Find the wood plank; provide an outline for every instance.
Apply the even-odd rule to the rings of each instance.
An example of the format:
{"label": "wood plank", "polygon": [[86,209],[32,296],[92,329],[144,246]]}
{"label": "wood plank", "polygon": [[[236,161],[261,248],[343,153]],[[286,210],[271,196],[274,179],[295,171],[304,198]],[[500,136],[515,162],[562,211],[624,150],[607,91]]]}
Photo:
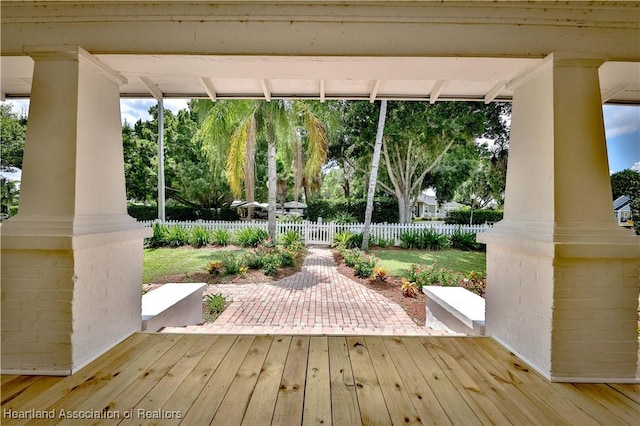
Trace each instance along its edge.
{"label": "wood plank", "polygon": [[23,398],[28,400],[30,396],[24,397],[25,391],[29,395],[37,395],[33,389],[39,388],[41,393],[63,379],[62,377],[52,377],[53,381],[44,380],[47,376],[25,376],[19,376],[13,380],[10,381],[1,387],[1,395],[2,401],[1,403],[2,409],[16,410],[19,405],[20,400],[16,401],[16,399],[22,396]]}
{"label": "wood plank", "polygon": [[374,368],[378,378],[392,423],[397,424],[421,424],[419,415],[412,403],[404,383],[399,375],[388,351],[381,337],[366,337],[365,340],[372,362]]}
{"label": "wood plank", "polygon": [[281,336],[275,337],[263,366],[241,423],[248,426],[257,425],[266,425],[271,423],[276,403],[289,348],[292,340],[292,336]]}
{"label": "wood plank", "polygon": [[[576,389],[572,385],[564,383],[549,383],[554,391],[564,400],[575,406],[576,412],[582,411],[592,418],[600,424],[621,424],[621,419],[614,415],[599,404],[594,404],[586,398]],[[521,373],[534,373],[531,375],[526,375],[527,383],[534,378],[538,376],[518,358],[513,354],[507,351],[492,339],[482,339],[473,342],[481,345],[491,356],[508,365],[512,374],[522,378],[525,376]],[[551,397],[555,394],[548,392],[549,396]]]}
{"label": "wood plank", "polygon": [[501,409],[512,421],[516,420],[520,423],[533,422],[539,424],[561,424],[567,421],[560,416],[555,411],[534,395],[528,397],[522,393],[516,384],[519,381],[513,381],[508,375],[503,377],[490,364],[478,360],[478,357],[466,350],[466,345],[460,345],[455,339],[442,339],[442,343],[448,354],[458,360],[458,362],[469,374],[478,378],[479,383],[488,385],[487,392],[493,392],[500,401],[499,405]]}
{"label": "wood plank", "polygon": [[573,384],[574,387],[601,405],[628,424],[636,426],[640,423],[640,406],[624,396],[620,394],[606,385],[600,384],[581,384]]}
{"label": "wood plank", "polygon": [[453,424],[478,425],[482,423],[472,408],[479,410],[486,424],[490,422],[478,404],[474,399],[480,395],[473,382],[468,383],[452,382],[443,371],[432,354],[422,345],[423,338],[405,337],[401,340],[417,367],[419,372],[432,389],[442,407]]}
{"label": "wood plank", "polygon": [[636,384],[609,384],[609,386],[616,390],[637,403],[640,404],[640,385]]}
{"label": "wood plank", "polygon": [[240,425],[261,371],[273,340],[273,336],[257,336],[233,380],[226,394],[213,418],[212,425]]}
{"label": "wood plank", "polygon": [[6,374],[0,376],[0,386],[2,386],[15,379],[22,376],[18,375],[10,375]]}
{"label": "wood plank", "polygon": [[332,425],[330,383],[328,341],[326,336],[320,337],[311,337],[307,367],[305,391],[305,399],[303,411],[303,424],[308,425],[317,424]]}
{"label": "wood plank", "polygon": [[418,413],[422,422],[426,424],[451,425],[452,423],[443,408],[438,402],[438,398],[424,378],[421,374],[417,373],[418,368],[414,362],[400,338],[386,338],[384,341],[390,356],[394,363],[397,371],[406,387],[412,402]]}
{"label": "wood plank", "polygon": [[[229,335],[219,336],[216,341],[188,375],[182,383],[169,398],[162,408],[163,411],[170,412],[179,411],[183,418],[193,403],[201,393],[211,378],[238,338],[237,336]],[[179,424],[182,419],[168,419],[163,421],[163,425]]]}
{"label": "wood plank", "polygon": [[185,355],[156,385],[151,391],[144,396],[133,409],[133,415],[128,419],[123,420],[120,424],[121,426],[147,424],[152,420],[146,419],[141,419],[138,415],[138,409],[142,409],[148,411],[159,411],[167,402],[179,387],[187,378],[200,361],[218,340],[218,336],[199,336],[198,341],[189,350]]}
{"label": "wood plank", "polygon": [[568,422],[583,425],[598,426],[600,423],[579,408],[573,403],[555,386],[518,360],[514,361],[506,357],[507,351],[497,345],[493,339],[481,338],[466,338],[455,342],[466,347],[470,353],[482,360],[484,366],[492,366],[497,372],[497,376],[515,383],[526,396],[543,401],[551,407]]}
{"label": "wood plank", "polygon": [[[98,411],[105,412],[113,409],[110,404],[113,399],[140,377],[148,366],[154,363],[177,344],[184,337],[181,335],[174,335],[160,338],[157,343],[150,348],[135,359],[131,359],[122,370],[113,373],[111,378],[105,385],[95,392],[88,398],[76,398],[66,401],[64,405],[56,404],[49,408],[58,411],[62,409],[70,411]],[[77,420],[67,418],[62,420],[59,424],[77,424]]]}
{"label": "wood plank", "polygon": [[182,407],[183,412],[187,411],[182,420],[183,424],[192,425],[200,425],[209,424],[212,420],[241,365],[248,353],[255,339],[255,336],[243,336],[238,337],[218,366],[197,398],[189,408]]}
{"label": "wood plank", "polygon": [[[452,383],[459,383],[459,390],[462,395],[468,394],[473,402],[469,402],[470,406],[478,418],[484,423],[490,422],[497,424],[511,423],[514,419],[509,419],[505,412],[505,408],[503,402],[496,399],[494,394],[498,390],[491,384],[487,384],[485,379],[477,374],[472,366],[468,365],[464,360],[460,363],[461,355],[457,354],[451,355],[450,349],[444,347],[449,339],[445,338],[437,338],[422,342],[435,361],[441,368],[444,374],[447,374]],[[515,409],[516,414],[514,416],[518,417],[521,414]],[[515,411],[511,406],[509,411]]]}
{"label": "wood plank", "polygon": [[[50,387],[44,392],[35,389],[14,399],[11,403],[1,408],[10,408],[17,411],[36,409],[40,410],[47,409],[59,401],[63,403],[70,398],[74,398],[78,395],[84,395],[84,391],[88,388],[97,388],[103,386],[112,376],[114,372],[119,370],[129,359],[129,354],[133,351],[139,353],[147,349],[139,346],[143,342],[148,341],[148,335],[135,334],[130,337],[74,374],[63,378]],[[33,423],[46,424],[46,421]]]}
{"label": "wood plank", "polygon": [[362,423],[374,425],[392,424],[374,367],[363,337],[347,337],[347,344],[356,386],[356,391],[358,398],[361,413]]}
{"label": "wood plank", "polygon": [[328,338],[329,354],[329,362],[331,386],[331,402],[332,422],[336,425],[348,425],[357,426],[362,424],[352,369],[349,359],[346,338],[341,336],[339,337],[333,336]]}
{"label": "wood plank", "polygon": [[[200,338],[200,336],[192,334],[183,335],[179,341],[159,358],[145,369],[134,382],[117,395],[106,405],[109,409],[122,415],[126,412],[132,412],[132,418],[146,417],[130,411],[139,403],[141,399],[155,387],[169,371],[177,365],[186,354]],[[100,419],[93,421],[87,422],[87,424],[118,424],[122,419],[121,417],[117,419]],[[147,406],[143,409],[148,412]]]}
{"label": "wood plank", "polygon": [[296,336],[292,340],[284,369],[276,403],[272,424],[277,425],[301,425],[303,417],[304,391],[306,376],[306,371],[310,338],[309,336]]}

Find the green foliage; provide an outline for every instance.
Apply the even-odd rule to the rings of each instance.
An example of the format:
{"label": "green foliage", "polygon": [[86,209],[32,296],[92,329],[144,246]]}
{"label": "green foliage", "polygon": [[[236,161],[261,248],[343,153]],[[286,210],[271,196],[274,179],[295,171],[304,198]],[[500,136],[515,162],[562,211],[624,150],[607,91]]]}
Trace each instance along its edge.
{"label": "green foliage", "polygon": [[207,321],[212,322],[216,320],[224,310],[227,304],[226,298],[220,293],[214,294],[209,294],[206,299],[208,309],[207,316]]}
{"label": "green foliage", "polygon": [[[477,210],[473,209],[473,224],[483,224],[489,222],[497,222],[503,219],[503,210]],[[454,224],[469,225],[471,214],[471,209],[467,207],[465,208],[459,209],[448,212],[445,221],[448,224]]]}
{"label": "green foliage", "polygon": [[231,242],[232,236],[230,232],[226,229],[218,229],[213,232],[212,237],[211,243],[217,246],[227,246]]}
{"label": "green foliage", "polygon": [[167,235],[168,237],[168,230],[167,226],[159,223],[152,223],[153,236],[145,240],[145,246],[151,248],[155,248],[164,246],[168,244]]}
{"label": "green foliage", "polygon": [[281,262],[281,256],[277,253],[270,253],[263,256],[263,271],[265,275],[270,276],[274,276],[277,274],[278,270],[282,265]]}
{"label": "green foliage", "polygon": [[328,220],[328,222],[333,222],[337,224],[349,224],[357,222],[355,216],[349,213],[344,211],[340,211],[335,215]]}
{"label": "green foliage", "polygon": [[26,127],[26,116],[21,116],[17,113],[13,112],[11,104],[0,104],[0,139],[2,143],[0,145],[0,166],[5,167],[15,167],[21,169],[22,165],[25,141]]}
{"label": "green foliage", "polygon": [[448,270],[442,267],[438,268],[436,264],[425,266],[421,266],[412,264],[408,274],[408,280],[415,283],[420,290],[422,290],[423,286],[437,285],[444,286],[457,286],[459,282],[463,279],[463,275],[459,272]]}
{"label": "green foliage", "polygon": [[363,278],[367,278],[371,277],[374,271],[376,264],[376,258],[370,255],[366,255],[361,257],[358,262],[354,266],[354,274],[359,277]]}
{"label": "green foliage", "polygon": [[454,231],[449,237],[451,248],[466,251],[474,251],[482,249],[485,246],[476,242],[476,234],[472,232],[467,232],[458,227]]}
{"label": "green foliage", "polygon": [[300,249],[302,245],[304,245],[303,241],[302,236],[299,232],[290,229],[285,232],[279,236],[280,242],[285,248],[289,248]]}
{"label": "green foliage", "polygon": [[354,234],[350,232],[346,231],[342,231],[335,234],[333,240],[332,247],[335,247],[339,249],[346,249],[356,247],[351,242],[354,236]]}
{"label": "green foliage", "polygon": [[448,244],[448,240],[447,236],[438,232],[432,228],[426,228],[428,229],[404,231],[400,236],[400,247],[406,249],[413,249],[440,250],[446,248]]}
{"label": "green foliage", "polygon": [[393,247],[395,246],[395,242],[394,238],[384,239],[386,238],[380,237],[375,241],[375,243],[374,244],[379,247],[382,248]]}
{"label": "green foliage", "polygon": [[[207,208],[191,207],[173,204],[168,204],[165,209],[167,220],[183,221],[202,220],[211,220],[234,221],[239,219],[236,210],[228,207],[212,208]],[[132,204],[128,204],[127,211],[129,215],[141,221],[150,220],[154,220],[158,218],[158,210],[156,205],[152,204],[148,205]]]}
{"label": "green foliage", "polygon": [[360,249],[355,248],[353,249],[347,249],[339,250],[340,255],[342,256],[346,266],[353,267],[363,259],[365,255]]}
{"label": "green foliage", "polygon": [[244,247],[256,247],[268,238],[268,234],[265,230],[258,228],[246,228],[236,231],[234,237],[235,241],[239,246]]}
{"label": "green foliage", "polygon": [[[352,198],[345,200],[336,200],[316,199],[308,202],[308,207],[305,212],[305,218],[311,221],[317,221],[318,217],[322,217],[324,219],[337,217],[341,212],[355,218],[357,222],[364,223],[364,218],[366,206],[366,200]],[[395,199],[379,197],[375,199],[372,219],[372,223],[393,223],[398,222],[399,217],[398,212],[398,204]]]}
{"label": "green foliage", "polygon": [[258,270],[263,268],[264,264],[264,253],[260,251],[255,251],[245,255],[244,262],[249,269]]}
{"label": "green foliage", "polygon": [[232,254],[226,254],[222,259],[222,266],[225,275],[235,275],[240,274],[241,270],[243,266],[243,256],[236,255]]}
{"label": "green foliage", "polygon": [[188,230],[181,226],[177,225],[167,226],[166,243],[171,247],[178,247],[189,244],[189,234]]}
{"label": "green foliage", "polygon": [[614,200],[621,196],[625,195],[632,198],[634,194],[640,193],[640,173],[630,169],[626,169],[619,172],[614,173],[610,176],[612,189],[613,200]]}
{"label": "green foliage", "polygon": [[211,233],[206,229],[202,227],[195,227],[190,230],[189,244],[194,247],[199,248],[207,246],[211,241]]}

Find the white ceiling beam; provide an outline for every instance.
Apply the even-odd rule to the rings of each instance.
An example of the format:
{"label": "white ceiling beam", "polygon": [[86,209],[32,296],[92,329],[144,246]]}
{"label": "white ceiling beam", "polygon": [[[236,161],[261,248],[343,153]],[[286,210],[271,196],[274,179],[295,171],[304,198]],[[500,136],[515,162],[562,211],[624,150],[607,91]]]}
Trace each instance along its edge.
{"label": "white ceiling beam", "polygon": [[601,95],[602,99],[602,103],[604,103],[610,100],[619,94],[623,92],[629,87],[632,85],[629,83],[621,83],[607,90],[603,91]]}
{"label": "white ceiling beam", "polygon": [[506,80],[500,80],[485,94],[484,99],[484,103],[487,104],[491,103],[505,88],[506,84]]}
{"label": "white ceiling beam", "polygon": [[372,81],[369,100],[372,104],[375,100],[378,93],[381,81],[379,80],[376,80]]}
{"label": "white ceiling beam", "polygon": [[217,102],[217,95],[215,87],[211,79],[206,77],[200,77],[199,79],[205,90],[208,96],[213,102]]}
{"label": "white ceiling beam", "polygon": [[264,95],[266,101],[269,102],[271,101],[271,92],[268,86],[268,81],[265,79],[260,79],[260,84],[261,84]]}
{"label": "white ceiling beam", "polygon": [[429,100],[430,104],[434,104],[435,103],[442,92],[447,81],[448,80],[438,80],[434,85],[429,96]]}
{"label": "white ceiling beam", "polygon": [[326,94],[325,81],[326,80],[322,79],[320,81],[320,99],[321,103],[324,103],[326,99]]}
{"label": "white ceiling beam", "polygon": [[149,92],[154,98],[160,102],[162,101],[163,97],[164,97],[162,92],[159,88],[150,78],[146,77],[140,77],[140,79],[145,86]]}

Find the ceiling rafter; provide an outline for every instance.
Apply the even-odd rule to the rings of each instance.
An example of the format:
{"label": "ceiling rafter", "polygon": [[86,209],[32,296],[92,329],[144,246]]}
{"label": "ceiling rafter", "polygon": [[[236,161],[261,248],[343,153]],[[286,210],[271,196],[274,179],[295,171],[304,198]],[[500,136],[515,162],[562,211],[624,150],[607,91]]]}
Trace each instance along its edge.
{"label": "ceiling rafter", "polygon": [[217,95],[215,87],[212,80],[210,78],[206,77],[200,77],[199,79],[205,90],[208,96],[213,102],[217,102]]}
{"label": "ceiling rafter", "polygon": [[430,104],[434,104],[437,100],[438,98],[441,94],[447,81],[448,80],[437,80],[432,89],[430,94],[429,99]]}
{"label": "ceiling rafter", "polygon": [[507,81],[505,80],[499,80],[499,81],[495,83],[493,87],[485,94],[484,99],[484,103],[487,104],[491,103],[501,92],[505,89]]}
{"label": "ceiling rafter", "polygon": [[158,101],[162,101],[163,97],[164,97],[162,92],[159,88],[153,81],[151,78],[145,77],[139,77],[142,82],[152,96]]}
{"label": "ceiling rafter", "polygon": [[626,90],[628,88],[632,85],[628,83],[621,83],[609,89],[604,91],[603,91],[601,96],[602,98],[602,102],[604,103],[610,100]]}
{"label": "ceiling rafter", "polygon": [[380,87],[381,82],[378,78],[377,80],[373,80],[371,83],[371,87],[369,100],[372,104],[375,100]]}
{"label": "ceiling rafter", "polygon": [[260,79],[260,83],[263,91],[265,100],[268,102],[272,101],[271,100],[271,92],[269,87],[268,80],[264,79]]}

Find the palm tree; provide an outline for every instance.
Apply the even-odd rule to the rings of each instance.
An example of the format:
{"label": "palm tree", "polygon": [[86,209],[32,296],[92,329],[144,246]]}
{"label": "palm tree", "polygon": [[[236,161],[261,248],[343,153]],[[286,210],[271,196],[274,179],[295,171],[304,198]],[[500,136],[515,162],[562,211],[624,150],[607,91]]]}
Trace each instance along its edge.
{"label": "palm tree", "polygon": [[[255,181],[255,155],[257,136],[261,135],[267,140],[268,192],[268,236],[274,240],[276,231],[277,164],[276,160],[276,144],[288,151],[295,151],[298,138],[305,136],[307,158],[302,168],[304,176],[309,178],[319,175],[326,158],[328,147],[328,137],[323,125],[308,105],[301,101],[284,101],[244,100],[242,101],[221,101],[213,105],[206,114],[199,135],[203,140],[211,163],[220,163],[220,158],[226,158],[224,166],[231,190],[235,197],[241,197],[243,186],[247,202],[254,201]],[[296,184],[301,180],[295,179]]]}
{"label": "palm tree", "polygon": [[363,237],[361,249],[364,251],[368,250],[369,231],[373,209],[373,202],[377,181],[377,177],[385,122],[386,118],[387,104],[387,100],[382,100],[381,105],[375,142],[368,189],[368,194],[365,215],[365,219],[363,233]]}

